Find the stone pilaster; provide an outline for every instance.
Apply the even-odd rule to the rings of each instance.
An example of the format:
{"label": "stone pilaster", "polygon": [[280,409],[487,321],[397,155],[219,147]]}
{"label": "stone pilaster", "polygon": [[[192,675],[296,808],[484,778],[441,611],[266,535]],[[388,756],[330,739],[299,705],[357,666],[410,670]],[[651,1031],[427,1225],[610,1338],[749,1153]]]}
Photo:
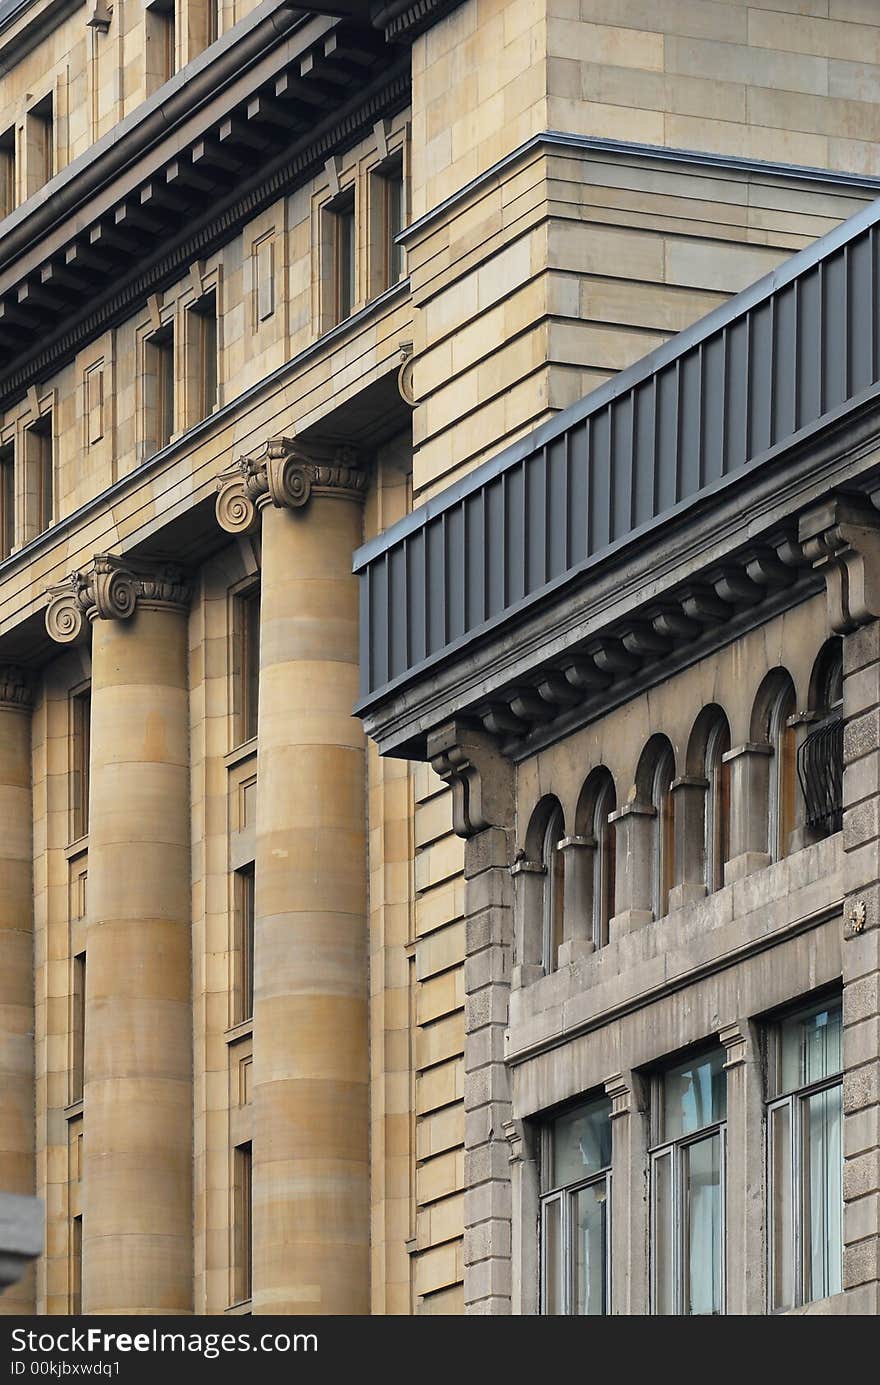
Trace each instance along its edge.
{"label": "stone pilaster", "polygon": [[801,518],[800,533],[806,554],[826,579],[830,623],[843,637],[844,774],[843,781],[844,904],[842,926],[843,1017],[843,1196],[843,1288],[854,1300],[854,1312],[880,1312],[880,824],[877,811],[880,804],[880,524],[873,509],[848,498],[835,498]]}
{"label": "stone pilaster", "polygon": [[729,1171],[725,1184],[726,1310],[728,1315],[760,1315],[765,1312],[766,1224],[763,1081],[760,1047],[753,1029],[745,1020],[720,1027],[719,1037],[725,1050],[725,1068],[727,1076],[727,1109],[726,1164]]}
{"label": "stone pilaster", "polygon": [[652,896],[653,892],[654,844],[656,809],[652,806],[631,802],[611,814],[609,820],[615,827],[616,867],[615,871],[616,889],[615,913],[609,922],[609,936],[612,941],[635,929],[653,921]]}
{"label": "stone pilaster", "polygon": [[649,1312],[648,1238],[648,1151],[647,1088],[642,1079],[632,1071],[609,1075],[605,1082],[605,1090],[611,1101],[612,1140],[611,1239],[611,1314],[641,1317]]}
{"label": "stone pilaster", "polygon": [[724,884],[730,884],[770,864],[771,856],[768,847],[768,802],[771,747],[761,743],[744,743],[725,753],[722,758],[729,765],[730,787],[730,855],[724,866]]}
{"label": "stone pilaster", "polygon": [[705,821],[708,780],[698,777],[681,777],[673,782],[671,789],[674,801],[675,841],[675,884],[669,893],[669,908],[670,912],[702,899],[706,894],[705,850]]}
{"label": "stone pilaster", "polygon": [[369,1225],[367,905],[364,736],[352,712],[358,693],[358,596],[351,557],[361,538],[361,504],[366,478],[348,454],[307,452],[293,439],[272,439],[258,456],[238,462],[218,480],[217,519],[228,532],[241,533],[262,525],[262,556],[255,910],[253,1193],[253,1310],[255,1314],[364,1314],[369,1312]]}
{"label": "stone pilaster", "polygon": [[190,943],[191,893],[187,631],[188,586],[179,568],[143,566],[103,556],[52,590],[46,617],[50,635],[67,644],[92,631],[91,761],[84,1107],[82,1310],[88,1314],[185,1314],[192,1311],[192,1008]]}
{"label": "stone pilaster", "polygon": [[560,968],[590,955],[595,949],[593,930],[594,899],[593,892],[596,844],[595,838],[584,836],[568,836],[559,841],[558,848],[563,858],[565,913],[563,941],[559,949],[558,964]]}
{"label": "stone pilaster", "polygon": [[434,769],[450,784],[453,794],[453,820],[457,832],[466,839],[465,860],[466,959],[465,964],[465,1311],[471,1314],[511,1314],[512,1206],[510,1148],[504,1126],[511,1120],[510,1078],[504,1059],[504,1032],[507,1024],[512,963],[513,915],[513,885],[510,870],[514,808],[514,770],[500,754],[491,738],[458,723],[451,723],[429,737],[428,752]]}
{"label": "stone pilaster", "polygon": [[[0,1191],[25,1195],[34,1193],[34,1151],[35,1129],[31,755],[31,697],[25,677],[16,669],[0,666],[0,959]],[[0,1296],[0,1315],[35,1313],[33,1272],[29,1270]]]}

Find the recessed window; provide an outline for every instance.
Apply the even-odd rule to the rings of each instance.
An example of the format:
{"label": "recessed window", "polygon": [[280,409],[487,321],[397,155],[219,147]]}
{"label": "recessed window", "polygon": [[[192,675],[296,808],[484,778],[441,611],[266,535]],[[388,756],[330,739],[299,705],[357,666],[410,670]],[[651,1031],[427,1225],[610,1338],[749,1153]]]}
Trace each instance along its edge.
{"label": "recessed window", "polygon": [[839,1000],[817,1003],[780,1020],[768,1030],[768,1110],[769,1285],[771,1311],[779,1311],[841,1292],[842,1279],[842,1012]]}
{"label": "recessed window", "polygon": [[47,411],[25,431],[28,490],[31,536],[42,533],[52,525],[54,514],[54,448],[52,411]]}
{"label": "recessed window", "polygon": [[672,785],[674,777],[674,760],[671,748],[667,745],[659,754],[654,772],[652,784],[652,803],[655,813],[654,867],[653,890],[653,911],[655,919],[667,915],[669,894],[674,882],[674,856],[675,848],[674,825],[674,799],[672,793]]}
{"label": "recessed window", "polygon": [[0,560],[9,556],[14,548],[15,540],[15,468],[14,445],[8,444],[0,449]]}
{"label": "recessed window", "polygon": [[0,218],[9,215],[16,205],[16,147],[14,126],[0,134]]}
{"label": "recessed window", "polygon": [[251,739],[257,735],[258,727],[260,652],[260,584],[254,584],[235,597],[234,614],[236,743],[240,743]]}
{"label": "recessed window", "polygon": [[338,323],[351,315],[356,297],[356,258],[355,203],[353,190],[337,199],[329,211],[333,236],[333,255],[335,319]]}
{"label": "recessed window", "polygon": [[82,1312],[82,1278],[83,1250],[82,1237],[83,1223],[82,1214],[71,1219],[70,1262],[70,1311],[72,1315],[80,1316]]}
{"label": "recessed window", "polygon": [[616,810],[616,796],[613,782],[609,775],[604,777],[596,797],[594,812],[593,833],[596,844],[593,859],[593,942],[597,948],[606,945],[609,937],[609,922],[614,913],[615,901],[615,852],[616,848],[614,824],[609,822],[609,816]]}
{"label": "recessed window", "polygon": [[791,722],[796,710],[794,688],[787,682],[779,691],[770,709],[769,720],[769,740],[772,750],[772,759],[770,773],[769,836],[770,855],[774,862],[787,856],[790,836],[795,826],[796,802],[796,732]]}
{"label": "recessed window", "polygon": [[235,1147],[233,1176],[234,1184],[234,1300],[241,1303],[252,1298],[252,1146],[249,1142]]}
{"label": "recessed window", "polygon": [[150,456],[168,444],[174,431],[175,413],[174,342],[173,325],[169,323],[146,339],[144,345],[144,427],[145,455]]}
{"label": "recessed window", "polygon": [[254,244],[252,257],[254,317],[255,329],[259,328],[260,324],[275,313],[275,238],[273,232]]}
{"label": "recessed window", "polygon": [[542,864],[544,868],[543,915],[543,964],[546,974],[556,968],[559,947],[563,940],[564,914],[564,858],[557,844],[564,836],[564,821],[561,808],[557,806],[552,813],[545,831],[542,852]]}
{"label": "recessed window", "polygon": [[724,867],[730,855],[730,767],[724,756],[730,748],[730,734],[726,717],[720,716],[712,725],[706,740],[705,771],[707,785],[704,852],[707,893],[711,893],[724,885]]}
{"label": "recessed window", "polygon": [[74,841],[85,835],[89,829],[90,750],[91,691],[87,689],[73,695],[70,700],[71,714],[71,765],[70,786],[72,829],[72,837]]}
{"label": "recessed window", "polygon": [[541,1262],[541,1313],[549,1315],[603,1315],[610,1311],[610,1259],[609,1214],[611,1166],[611,1102],[605,1096],[572,1109],[549,1123],[542,1132],[540,1226]]}
{"label": "recessed window", "polygon": [[145,57],[147,94],[152,93],[172,76],[175,70],[175,0],[148,0],[145,9]]}
{"label": "recessed window", "polygon": [[236,990],[236,1022],[240,1023],[252,1018],[254,997],[254,929],[255,907],[255,877],[254,864],[252,863],[235,872],[236,951],[238,959],[238,976]]}
{"label": "recessed window", "polygon": [[190,422],[194,423],[209,416],[218,404],[218,346],[216,293],[210,292],[202,297],[188,312],[188,371],[191,393]]}
{"label": "recessed window", "polygon": [[71,1060],[69,1094],[69,1101],[73,1103],[82,1100],[84,1088],[85,999],[86,971],[86,955],[84,951],[72,958],[71,1027]]}
{"label": "recessed window", "polygon": [[27,154],[26,161],[28,194],[32,195],[48,182],[55,174],[55,147],[53,98],[50,92],[28,111],[26,121]]}
{"label": "recessed window", "polygon": [[406,214],[406,193],[403,172],[402,157],[398,157],[387,162],[372,175],[371,189],[372,211],[371,215],[372,245],[371,292],[377,294],[400,281],[404,274],[404,248],[396,243],[396,237],[404,229]]}
{"label": "recessed window", "polygon": [[717,1048],[671,1067],[654,1078],[652,1108],[653,1144],[650,1159],[651,1203],[651,1292],[653,1314],[712,1315],[724,1312],[724,1149],[726,1110],[726,1079],[723,1049]]}

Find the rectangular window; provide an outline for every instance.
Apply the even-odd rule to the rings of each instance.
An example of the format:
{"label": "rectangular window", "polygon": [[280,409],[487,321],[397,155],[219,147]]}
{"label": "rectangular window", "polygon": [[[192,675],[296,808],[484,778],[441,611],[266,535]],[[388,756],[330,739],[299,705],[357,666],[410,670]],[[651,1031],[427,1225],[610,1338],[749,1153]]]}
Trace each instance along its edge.
{"label": "rectangular window", "polygon": [[84,1087],[84,1045],[85,1011],[86,955],[85,951],[72,958],[71,1029],[71,1062],[69,1099],[71,1103],[82,1100]]}
{"label": "rectangular window", "polygon": [[148,0],[145,16],[145,53],[147,94],[150,94],[167,81],[175,72],[175,0]]}
{"label": "rectangular window", "polygon": [[82,1237],[82,1215],[71,1218],[70,1273],[70,1311],[72,1315],[79,1316],[82,1312],[82,1264],[83,1260]]}
{"label": "rectangular window", "polygon": [[262,239],[254,245],[253,256],[254,310],[256,328],[275,313],[275,250],[274,233]]}
{"label": "rectangular window", "polygon": [[55,170],[53,96],[49,93],[28,111],[26,122],[27,152],[27,179],[29,196],[37,191],[53,177]]}
{"label": "rectangular window", "polygon": [[234,1194],[235,1208],[234,1231],[234,1256],[235,1276],[234,1297],[236,1302],[243,1302],[252,1298],[252,1147],[250,1142],[234,1148]]}
{"label": "rectangular window", "polygon": [[84,374],[84,411],[86,423],[86,442],[89,446],[95,444],[103,437],[104,427],[104,412],[103,363],[97,363],[86,370]]}
{"label": "rectangular window", "polygon": [[190,423],[195,423],[209,416],[218,404],[218,367],[217,302],[215,292],[210,292],[202,297],[189,311],[188,321],[189,377],[192,396],[190,411]]}
{"label": "rectangular window", "polygon": [[610,1259],[609,1214],[611,1167],[611,1104],[609,1098],[601,1097],[570,1110],[546,1125],[542,1133],[540,1226],[541,1232],[541,1313],[547,1315],[604,1315],[610,1311]]}
{"label": "rectangular window", "polygon": [[356,297],[356,250],[354,193],[352,192],[339,199],[332,208],[334,236],[335,312],[336,321],[340,322],[351,315]]}
{"label": "rectangular window", "polygon": [[841,1292],[842,1280],[842,1010],[840,1000],[826,1000],[782,1019],[768,1030],[768,1109],[769,1286],[771,1311],[780,1311]]}
{"label": "rectangular window", "polygon": [[0,135],[0,218],[10,214],[16,205],[16,187],[15,128],[11,127]]}
{"label": "rectangular window", "polygon": [[236,896],[235,904],[237,937],[236,942],[239,964],[239,974],[237,990],[236,1022],[243,1022],[252,1018],[254,994],[254,927],[255,905],[255,876],[253,863],[237,871],[235,880]]}
{"label": "rectangular window", "polygon": [[724,1149],[726,1110],[726,1078],[723,1049],[719,1048],[676,1065],[654,1079],[652,1112],[653,1144],[650,1159],[651,1191],[651,1281],[652,1313],[664,1315],[675,1314],[702,1315],[724,1313]]}
{"label": "rectangular window", "polygon": [[257,583],[235,598],[235,618],[237,705],[237,741],[241,743],[255,737],[258,732],[259,677],[260,657],[260,588]]}
{"label": "rectangular window", "polygon": [[10,556],[15,544],[15,479],[14,446],[10,444],[0,449],[0,560]]}
{"label": "rectangular window", "polygon": [[90,745],[91,693],[88,689],[74,695],[71,699],[71,795],[72,839],[77,840],[89,832]]}
{"label": "rectangular window", "polygon": [[145,449],[147,457],[160,450],[170,442],[174,429],[175,415],[174,382],[174,342],[173,325],[169,323],[145,340],[144,349]]}
{"label": "rectangular window", "polygon": [[34,535],[44,532],[53,523],[54,505],[54,452],[52,411],[48,411],[25,431],[30,498],[32,505],[32,526]]}
{"label": "rectangular window", "polygon": [[381,274],[380,282],[375,285],[376,291],[381,291],[399,282],[404,272],[403,247],[396,243],[396,237],[404,229],[406,212],[402,158],[398,157],[375,174],[374,195],[378,201],[379,225],[377,229],[381,248],[380,264]]}

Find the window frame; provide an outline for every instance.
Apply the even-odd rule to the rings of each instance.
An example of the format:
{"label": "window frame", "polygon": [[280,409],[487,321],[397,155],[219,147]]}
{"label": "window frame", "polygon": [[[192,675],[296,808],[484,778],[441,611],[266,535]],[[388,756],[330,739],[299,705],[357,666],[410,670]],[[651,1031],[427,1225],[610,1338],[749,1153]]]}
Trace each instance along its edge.
{"label": "window frame", "polygon": [[542,897],[542,965],[546,976],[557,969],[559,947],[564,940],[564,861],[557,844],[564,838],[564,818],[561,806],[557,803],[552,809],[543,833],[542,844],[542,865],[544,873]]}
{"label": "window frame", "polygon": [[717,1138],[719,1145],[719,1178],[721,1245],[720,1264],[720,1309],[709,1316],[725,1316],[727,1311],[727,1192],[727,1090],[726,1055],[723,1049],[714,1044],[691,1054],[695,1062],[714,1053],[722,1055],[722,1070],[725,1074],[725,1114],[723,1119],[712,1121],[696,1130],[672,1139],[661,1137],[661,1117],[665,1076],[688,1059],[674,1059],[650,1075],[650,1139],[648,1153],[649,1311],[651,1315],[666,1316],[657,1309],[658,1236],[657,1215],[658,1166],[665,1158],[670,1160],[671,1215],[671,1291],[673,1316],[691,1316],[685,1308],[687,1288],[685,1277],[687,1224],[686,1173],[686,1152],[695,1145]]}
{"label": "window frame", "polygon": [[617,810],[617,800],[614,782],[609,775],[599,786],[593,812],[593,834],[595,845],[593,858],[592,931],[594,947],[598,949],[608,944],[610,919],[614,916],[616,881],[616,857],[615,824],[609,821],[609,816]]}
{"label": "window frame", "polygon": [[768,719],[768,740],[772,754],[770,773],[768,813],[768,846],[772,864],[788,856],[789,839],[796,826],[797,808],[796,733],[791,721],[796,713],[796,696],[792,682],[786,682],[778,690],[771,704]]}
{"label": "window frame", "polygon": [[[821,1301],[821,1297],[806,1297],[807,1267],[805,1253],[804,1222],[805,1165],[803,1157],[804,1109],[810,1098],[822,1092],[839,1088],[841,1093],[841,1238],[840,1287],[833,1292],[842,1292],[843,1234],[843,1112],[842,1097],[844,1066],[842,1056],[839,1070],[785,1092],[771,1093],[771,1086],[782,1085],[776,1076],[781,1064],[781,1026],[787,1020],[815,1013],[826,1007],[840,1010],[842,1044],[842,998],[830,996],[783,1012],[773,1018],[765,1029],[764,1147],[766,1199],[766,1308],[769,1315],[779,1315],[813,1302]],[[789,1111],[789,1149],[788,1191],[790,1199],[792,1225],[788,1251],[791,1256],[791,1271],[794,1302],[779,1306],[774,1303],[777,1240],[774,1234],[777,1180],[774,1174],[773,1113],[787,1107]]]}
{"label": "window frame", "polygon": [[730,767],[724,756],[730,749],[730,731],[726,718],[719,717],[713,722],[706,739],[705,762],[705,777],[707,782],[704,824],[704,870],[707,894],[711,894],[724,886],[724,866],[730,858]]}
{"label": "window frame", "polygon": [[[572,1231],[575,1223],[575,1207],[577,1196],[586,1189],[604,1186],[604,1234],[605,1242],[603,1291],[604,1311],[599,1317],[611,1314],[613,1145],[610,1099],[597,1096],[580,1102],[544,1121],[540,1129],[539,1155],[540,1167],[538,1202],[538,1263],[539,1275],[538,1316],[549,1316],[547,1309],[548,1296],[547,1281],[548,1262],[546,1208],[555,1204],[559,1205],[560,1252],[562,1269],[561,1288],[564,1312],[552,1316],[582,1316],[574,1312],[576,1264]],[[608,1101],[609,1142],[612,1147],[610,1161],[605,1167],[571,1183],[543,1188],[544,1172],[552,1167],[552,1143],[558,1117]]]}
{"label": "window frame", "polygon": [[672,787],[675,776],[675,760],[671,746],[665,744],[658,754],[651,778],[651,803],[655,811],[652,871],[652,910],[655,920],[665,917],[669,911],[669,896],[675,882],[675,809]]}

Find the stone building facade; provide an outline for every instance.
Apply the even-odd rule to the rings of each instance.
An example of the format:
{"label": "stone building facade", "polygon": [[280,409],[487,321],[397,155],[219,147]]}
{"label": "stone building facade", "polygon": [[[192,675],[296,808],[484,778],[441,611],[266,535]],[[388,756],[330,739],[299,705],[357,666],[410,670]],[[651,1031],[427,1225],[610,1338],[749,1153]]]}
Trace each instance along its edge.
{"label": "stone building facade", "polygon": [[0,1190],[44,1201],[44,1254],[0,1299],[2,1313],[877,1312],[880,1275],[877,784],[878,576],[876,446],[880,20],[863,0],[393,0],[341,0],[307,12],[275,0],[5,0],[0,13],[0,634]]}

